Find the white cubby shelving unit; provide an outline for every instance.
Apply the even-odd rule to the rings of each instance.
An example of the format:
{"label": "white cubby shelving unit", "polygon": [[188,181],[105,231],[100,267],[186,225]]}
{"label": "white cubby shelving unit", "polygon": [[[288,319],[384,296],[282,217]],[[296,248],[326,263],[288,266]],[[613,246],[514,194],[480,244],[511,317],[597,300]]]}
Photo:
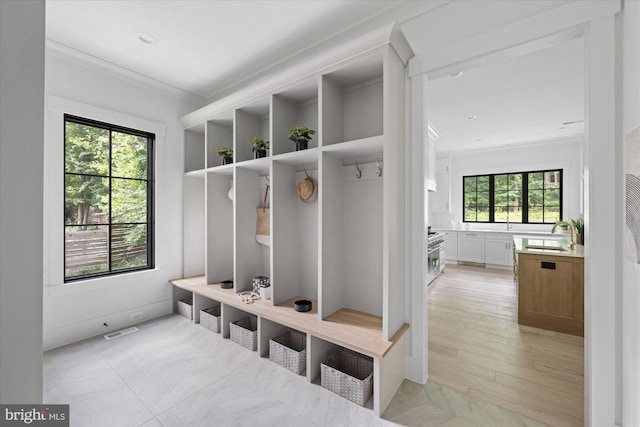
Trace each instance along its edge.
{"label": "white cubby shelving unit", "polygon": [[[194,323],[199,321],[198,309],[221,303],[221,337],[229,338],[229,323],[247,316],[257,317],[257,355],[268,358],[269,340],[289,328],[307,335],[307,357],[306,376],[310,382],[319,382],[321,362],[342,347],[374,359],[374,392],[370,404],[376,415],[381,415],[404,378],[405,333],[409,327],[405,322],[405,65],[412,51],[395,25],[308,60],[210,104],[180,119],[185,128],[184,199],[184,278],[172,280],[176,297],[194,296]],[[250,290],[254,276],[269,276],[271,283],[271,299],[244,304],[235,293]],[[256,210],[263,207],[266,185],[270,187],[266,204],[270,211],[270,240],[267,245],[256,240]],[[295,151],[295,144],[288,139],[288,130],[298,124],[316,130],[307,150]],[[296,183],[308,176],[316,182],[316,197],[306,204],[297,196]],[[257,136],[271,141],[267,157],[255,160],[248,141]],[[222,166],[215,149],[222,146],[234,148],[234,164]],[[311,299],[312,311],[302,314],[292,309],[295,299]],[[221,289],[220,281],[234,279],[234,289]]]}

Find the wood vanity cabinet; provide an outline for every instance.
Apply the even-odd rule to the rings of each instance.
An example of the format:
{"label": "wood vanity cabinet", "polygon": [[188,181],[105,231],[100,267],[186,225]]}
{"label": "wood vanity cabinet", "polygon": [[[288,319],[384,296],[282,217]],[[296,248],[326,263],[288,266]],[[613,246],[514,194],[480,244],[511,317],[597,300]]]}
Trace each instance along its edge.
{"label": "wood vanity cabinet", "polygon": [[518,257],[518,323],[539,328],[556,331],[584,337],[584,258],[578,257],[544,255],[520,253]]}

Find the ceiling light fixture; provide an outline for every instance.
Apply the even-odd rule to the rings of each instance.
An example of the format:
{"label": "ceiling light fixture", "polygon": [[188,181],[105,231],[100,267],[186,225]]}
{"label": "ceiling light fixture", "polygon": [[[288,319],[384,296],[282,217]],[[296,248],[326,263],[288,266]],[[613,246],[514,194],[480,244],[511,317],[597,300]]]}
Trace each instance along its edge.
{"label": "ceiling light fixture", "polygon": [[156,38],[151,35],[147,33],[139,32],[141,33],[137,33],[137,36],[140,41],[146,44],[156,44],[157,42]]}
{"label": "ceiling light fixture", "polygon": [[463,73],[464,72],[455,72],[457,73],[453,73],[447,76],[450,78],[456,78],[460,77]]}
{"label": "ceiling light fixture", "polygon": [[469,115],[465,117],[465,120],[473,120],[477,118],[477,116],[475,115]]}

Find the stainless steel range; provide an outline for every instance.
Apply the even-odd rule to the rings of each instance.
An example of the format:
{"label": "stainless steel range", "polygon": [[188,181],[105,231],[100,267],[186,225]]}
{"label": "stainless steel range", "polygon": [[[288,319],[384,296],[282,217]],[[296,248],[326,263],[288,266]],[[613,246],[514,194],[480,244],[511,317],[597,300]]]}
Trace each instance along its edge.
{"label": "stainless steel range", "polygon": [[443,272],[445,267],[445,237],[444,233],[438,232],[428,232],[428,256],[427,279],[427,284],[430,285],[437,276]]}

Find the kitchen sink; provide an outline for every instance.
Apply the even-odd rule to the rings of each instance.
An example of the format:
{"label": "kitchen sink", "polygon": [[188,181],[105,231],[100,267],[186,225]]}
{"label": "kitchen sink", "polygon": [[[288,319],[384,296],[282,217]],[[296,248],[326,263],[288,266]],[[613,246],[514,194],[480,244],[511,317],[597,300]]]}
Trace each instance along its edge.
{"label": "kitchen sink", "polygon": [[558,246],[540,245],[526,245],[526,248],[531,249],[551,250],[560,251],[566,251],[567,249],[563,247]]}

